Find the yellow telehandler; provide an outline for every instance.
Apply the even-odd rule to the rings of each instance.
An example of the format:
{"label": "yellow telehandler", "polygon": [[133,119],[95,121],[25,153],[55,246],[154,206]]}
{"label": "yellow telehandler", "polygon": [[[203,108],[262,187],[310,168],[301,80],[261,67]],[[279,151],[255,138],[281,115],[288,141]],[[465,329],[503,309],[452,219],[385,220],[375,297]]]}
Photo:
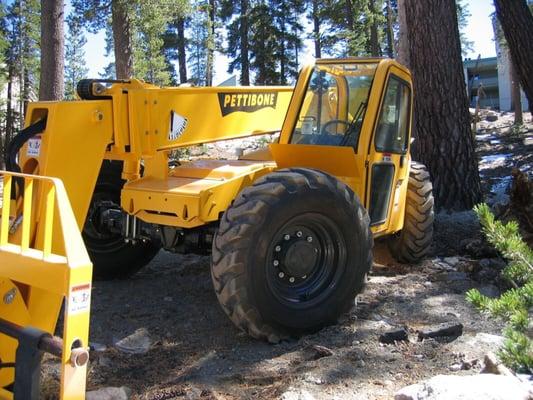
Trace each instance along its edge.
{"label": "yellow telehandler", "polygon": [[[391,59],[323,59],[302,69],[295,87],[161,88],[137,81],[82,80],[78,86],[79,102],[35,102],[28,106],[25,128],[9,144],[5,171],[0,171],[3,182],[0,228],[0,398],[35,399],[39,397],[39,366],[44,351],[61,357],[61,399],[84,399],[88,351],[88,333],[92,278],[107,279],[127,277],[146,265],[161,248],[175,252],[212,253],[212,284],[223,309],[236,326],[256,338],[274,342],[313,331],[333,322],[352,305],[371,267],[374,237],[386,239],[393,255],[401,262],[417,262],[425,256],[431,243],[433,224],[432,186],[425,167],[411,160],[409,151],[412,119],[412,85],[409,70]],[[174,157],[177,149],[211,142],[279,132],[279,139],[266,148],[244,154],[237,160],[204,159],[185,161]],[[59,313],[63,309],[63,337],[54,336]]]}

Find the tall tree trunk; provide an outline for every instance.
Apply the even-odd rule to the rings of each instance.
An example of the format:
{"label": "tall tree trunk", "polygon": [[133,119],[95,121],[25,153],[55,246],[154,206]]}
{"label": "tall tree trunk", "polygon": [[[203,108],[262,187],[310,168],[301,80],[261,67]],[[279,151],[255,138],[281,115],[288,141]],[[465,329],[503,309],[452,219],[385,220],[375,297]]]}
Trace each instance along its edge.
{"label": "tall tree trunk", "polygon": [[398,61],[405,65],[409,65],[409,46],[407,32],[407,24],[405,10],[405,2],[410,0],[398,0],[398,16],[399,30],[397,52],[397,57]]}
{"label": "tall tree trunk", "polygon": [[207,49],[206,72],[206,86],[212,86],[213,82],[213,66],[214,62],[215,42],[215,18],[216,4],[215,0],[209,0],[208,20],[209,22],[208,30]]}
{"label": "tall tree trunk", "polygon": [[387,56],[390,58],[394,58],[395,51],[394,46],[393,26],[393,22],[392,9],[390,0],[386,0],[386,10],[387,16],[386,14],[387,23],[386,27],[387,49]]}
{"label": "tall tree trunk", "polygon": [[321,58],[321,43],[320,30],[321,24],[319,12],[319,0],[313,0],[312,7],[313,32],[314,47],[315,53],[315,58]]}
{"label": "tall tree trunk", "polygon": [[179,73],[180,83],[186,83],[188,78],[187,77],[187,64],[185,32],[185,19],[181,16],[177,21],[177,33],[178,37],[177,46],[178,55]]}
{"label": "tall tree trunk", "polygon": [[521,96],[519,79],[514,66],[509,56],[510,77],[511,87],[511,91],[512,107],[514,111],[514,124],[519,125],[523,124],[523,118]]}
{"label": "tall tree trunk", "polygon": [[528,6],[526,0],[494,0],[496,14],[501,25],[511,56],[511,62],[514,66],[522,87],[525,93],[529,103],[529,109],[533,114],[533,15]]}
{"label": "tall tree trunk", "polygon": [[11,140],[14,129],[14,123],[13,96],[13,81],[15,78],[15,74],[13,62],[9,62],[8,74],[7,89],[6,115],[5,138],[5,146],[4,151],[6,147],[7,149],[7,145]]}
{"label": "tall tree trunk", "polygon": [[369,5],[369,10],[372,17],[372,22],[370,26],[370,36],[369,34],[370,42],[370,52],[373,57],[377,57],[381,56],[381,49],[379,44],[378,29],[378,25],[375,17],[376,13],[375,4],[375,0],[370,0]]}
{"label": "tall tree trunk", "polygon": [[246,86],[250,85],[250,73],[249,52],[248,31],[249,19],[248,12],[249,0],[240,0],[240,10],[241,14],[240,19],[240,46],[241,70],[240,83]]}
{"label": "tall tree trunk", "polygon": [[28,68],[25,64],[22,73],[23,77],[22,84],[22,97],[20,113],[19,118],[20,116],[20,130],[24,125],[25,117],[30,98],[31,85],[30,80]]}
{"label": "tall tree trunk", "polygon": [[287,85],[286,72],[286,60],[285,56],[287,43],[286,40],[285,22],[282,17],[281,28],[281,33],[279,39],[279,49],[280,53],[279,57],[280,61],[280,80],[279,84],[283,85]]}
{"label": "tall tree trunk", "polygon": [[435,200],[438,208],[461,210],[470,209],[481,200],[481,192],[477,161],[474,149],[474,140],[470,130],[468,103],[462,61],[455,0],[403,0],[406,26],[401,27],[407,35],[407,51],[414,84],[414,130],[417,141],[414,157],[427,165],[433,180]]}
{"label": "tall tree trunk", "polygon": [[112,24],[114,47],[116,79],[128,79],[132,77],[133,73],[133,51],[131,26],[131,22],[128,15],[127,4],[124,0],[112,0]]}
{"label": "tall tree trunk", "polygon": [[346,0],[345,4],[346,8],[346,19],[347,25],[350,30],[355,33],[355,27],[354,14],[353,1],[351,0]]}
{"label": "tall tree trunk", "polygon": [[64,0],[41,0],[41,64],[40,75],[39,100],[45,101],[50,100],[62,100],[64,93]]}

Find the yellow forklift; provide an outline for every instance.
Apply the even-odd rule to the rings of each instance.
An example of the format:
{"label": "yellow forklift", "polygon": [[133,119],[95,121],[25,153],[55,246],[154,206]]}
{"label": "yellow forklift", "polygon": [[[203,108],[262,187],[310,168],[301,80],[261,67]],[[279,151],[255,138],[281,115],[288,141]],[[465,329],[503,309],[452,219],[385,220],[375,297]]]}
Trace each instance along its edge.
{"label": "yellow forklift", "polygon": [[[324,59],[303,68],[294,87],[160,88],[138,81],[82,80],[78,86],[79,101],[30,103],[24,128],[8,146],[7,171],[0,171],[3,182],[0,228],[0,399],[38,399],[40,361],[44,351],[59,356],[61,361],[61,399],[84,399],[88,349],[91,279],[127,278],[148,263],[162,248],[171,252],[212,254],[212,282],[222,308],[237,327],[256,338],[272,342],[314,331],[332,322],[353,305],[355,296],[361,292],[372,263],[373,239],[386,239],[393,255],[401,262],[419,262],[427,252],[432,241],[433,219],[432,185],[425,167],[411,160],[412,86],[409,70],[391,59]],[[176,158],[176,149],[269,133],[280,133],[276,142],[234,160],[204,159],[189,161]],[[54,337],[59,311],[63,310],[62,337]]]}

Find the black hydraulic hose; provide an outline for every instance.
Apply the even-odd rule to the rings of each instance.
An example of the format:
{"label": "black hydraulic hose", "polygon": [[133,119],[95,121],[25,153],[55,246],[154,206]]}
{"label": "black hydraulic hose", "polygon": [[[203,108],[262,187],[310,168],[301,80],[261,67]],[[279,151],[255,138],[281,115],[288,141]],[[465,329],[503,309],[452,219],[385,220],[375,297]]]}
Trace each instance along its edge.
{"label": "black hydraulic hose", "polygon": [[[30,139],[45,130],[46,124],[46,118],[44,118],[21,130],[9,143],[7,147],[5,162],[7,171],[16,172],[21,172],[21,169],[17,162],[17,155],[25,143]],[[22,193],[23,189],[23,180],[15,178],[13,183],[17,185],[19,189],[19,193]],[[15,190],[12,191],[12,199],[16,198]],[[11,188],[15,189],[15,187]]]}

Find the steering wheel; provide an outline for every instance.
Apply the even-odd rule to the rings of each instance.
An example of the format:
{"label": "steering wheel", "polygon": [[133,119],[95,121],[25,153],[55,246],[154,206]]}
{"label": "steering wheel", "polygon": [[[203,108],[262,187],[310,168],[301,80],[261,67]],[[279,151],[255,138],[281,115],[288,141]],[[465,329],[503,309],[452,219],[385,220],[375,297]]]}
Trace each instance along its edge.
{"label": "steering wheel", "polygon": [[337,133],[332,133],[328,132],[327,128],[332,125],[339,125],[337,124],[346,125],[346,127],[350,127],[350,122],[345,120],[335,119],[334,119],[325,123],[322,127],[320,133],[320,135],[337,135]]}

